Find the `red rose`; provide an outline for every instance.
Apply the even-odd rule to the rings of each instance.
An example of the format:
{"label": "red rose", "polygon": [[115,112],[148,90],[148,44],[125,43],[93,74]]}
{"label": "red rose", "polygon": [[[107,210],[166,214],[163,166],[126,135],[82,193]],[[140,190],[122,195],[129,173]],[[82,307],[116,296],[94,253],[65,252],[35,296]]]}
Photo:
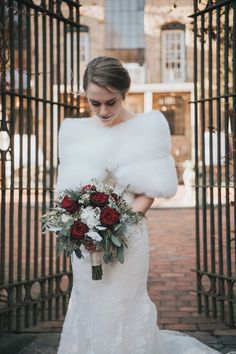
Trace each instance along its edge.
{"label": "red rose", "polygon": [[78,239],[83,239],[86,232],[88,232],[88,226],[80,221],[75,221],[71,228],[71,237]]}
{"label": "red rose", "polygon": [[68,212],[73,213],[78,210],[79,210],[79,206],[78,202],[77,202],[74,200],[66,196],[65,196],[62,201],[61,203],[61,207],[67,210]]}
{"label": "red rose", "polygon": [[92,193],[90,197],[90,200],[93,206],[103,207],[108,204],[109,196],[104,193],[98,192],[94,192],[96,193]]}
{"label": "red rose", "polygon": [[117,224],[119,221],[119,216],[120,214],[114,209],[110,207],[104,207],[106,208],[102,209],[100,217],[101,223],[104,226],[111,226]]}

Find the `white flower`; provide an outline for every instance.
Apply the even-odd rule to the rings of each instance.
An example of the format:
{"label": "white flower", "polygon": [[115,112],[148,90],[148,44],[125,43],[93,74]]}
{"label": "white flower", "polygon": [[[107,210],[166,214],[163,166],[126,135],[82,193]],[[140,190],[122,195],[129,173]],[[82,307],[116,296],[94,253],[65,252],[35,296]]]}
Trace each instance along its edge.
{"label": "white flower", "polygon": [[102,226],[96,226],[96,229],[99,230],[106,230],[106,227]]}
{"label": "white flower", "polygon": [[61,219],[63,223],[65,223],[72,218],[72,217],[66,214],[62,214],[62,215]]}
{"label": "white flower", "polygon": [[81,221],[85,223],[91,229],[92,229],[100,224],[100,209],[98,208],[94,208],[90,206],[89,207],[83,208],[81,209],[80,214]]}
{"label": "white flower", "polygon": [[90,194],[88,193],[84,193],[86,194],[82,195],[80,199],[78,199],[78,203],[84,204],[83,203],[90,200]]}
{"label": "white flower", "polygon": [[98,242],[102,240],[101,236],[96,232],[92,231],[90,231],[85,234],[94,240],[92,241],[96,241]]}

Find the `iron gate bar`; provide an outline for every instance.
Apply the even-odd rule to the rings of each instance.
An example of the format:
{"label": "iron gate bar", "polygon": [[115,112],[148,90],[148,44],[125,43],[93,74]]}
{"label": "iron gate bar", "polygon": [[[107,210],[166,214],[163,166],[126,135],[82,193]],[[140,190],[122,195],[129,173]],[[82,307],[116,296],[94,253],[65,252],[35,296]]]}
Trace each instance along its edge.
{"label": "iron gate bar", "polygon": [[[38,14],[36,10],[34,12],[34,34],[35,52],[34,59],[35,81],[35,99],[34,103],[35,113],[35,135],[36,135],[35,154],[36,165],[35,172],[35,197],[34,228],[34,266],[33,275],[36,280],[39,276],[38,263],[37,258],[39,251],[39,246],[38,242],[39,234],[38,229],[39,217],[38,219],[39,213],[39,181],[37,176],[39,175],[39,158],[38,154],[39,144],[39,100],[36,99],[39,97],[39,75],[38,77],[39,69],[39,47],[38,38],[39,34],[38,27]],[[36,325],[38,322],[38,318],[37,314],[38,310],[38,303],[36,302],[33,306],[33,325]]]}
{"label": "iron gate bar", "polygon": [[[196,227],[196,276],[198,312],[204,312],[208,316],[219,317],[232,327],[235,325],[236,307],[236,266],[235,262],[236,250],[235,230],[236,224],[236,135],[235,127],[236,122],[236,3],[232,0],[216,2],[211,0],[207,2],[204,9],[198,10],[199,0],[194,0],[194,14],[192,14],[194,29],[194,95],[195,129],[195,155]],[[213,139],[213,133],[216,140],[216,146]],[[223,163],[221,154],[225,154]],[[208,280],[208,287],[203,283]],[[216,152],[218,158],[213,157]],[[224,135],[224,144],[221,140]],[[233,62],[231,66],[231,54]],[[205,132],[209,135],[207,139]]]}
{"label": "iron gate bar", "polygon": [[[51,145],[50,152],[50,164],[51,168],[54,168],[54,152],[53,148],[54,144],[54,121],[53,117],[54,101],[53,93],[54,77],[54,65],[53,61],[54,57],[54,52],[53,43],[54,33],[53,29],[54,23],[52,16],[49,19],[49,26],[50,48],[49,52],[50,54],[50,74],[51,72],[50,79],[50,102],[51,100],[50,107],[50,134],[51,138],[50,141]],[[53,237],[54,237],[52,233],[50,233],[49,254],[50,254],[49,261],[49,275],[53,275],[53,260],[54,248]],[[54,193],[53,189],[54,183],[54,174],[50,173],[50,208],[52,208],[54,203],[53,196],[54,198]],[[52,315],[52,300],[49,300],[48,307],[48,320],[52,320],[53,316]],[[49,281],[49,294],[53,294],[53,281],[51,278]]]}
{"label": "iron gate bar", "polygon": [[205,97],[205,98],[192,101],[190,101],[190,103],[194,103],[207,102],[211,100],[217,100],[221,98],[226,98],[235,97],[236,95],[236,93],[229,93],[227,94],[223,94],[219,96]]}
{"label": "iron gate bar", "polygon": [[[199,199],[199,188],[198,184],[199,178],[199,172],[198,165],[199,167],[198,148],[198,105],[194,104],[194,137],[195,153],[194,151],[195,159],[195,189],[196,203],[195,214],[196,226],[195,224],[196,230],[196,266],[197,270],[200,269],[200,230]],[[194,69],[194,99],[198,101],[198,90],[197,86],[198,78],[198,72],[197,67],[198,67],[197,44],[197,17],[194,17],[193,23],[194,39],[194,58],[195,62]],[[201,295],[197,292],[197,304],[198,312],[201,312],[202,301]],[[196,284],[198,290],[201,285],[201,276],[197,271],[196,276]],[[195,0],[194,5],[194,12],[197,13],[197,3]]]}
{"label": "iron gate bar", "polygon": [[[57,113],[58,119],[58,124],[60,125],[62,120],[61,103],[60,85],[61,83],[61,73],[60,66],[61,68],[61,63],[60,38],[61,40],[60,31],[60,22],[58,21],[56,22],[57,28],[56,34],[57,42],[57,63],[59,63],[59,65],[57,65],[57,95],[58,109]],[[59,298],[57,298],[56,301],[56,318],[60,317],[59,316]],[[56,260],[56,272],[59,273],[60,267],[60,260],[58,257]],[[56,282],[56,291],[59,292],[59,284],[60,283]],[[58,3],[57,6],[59,6]]]}
{"label": "iron gate bar", "polygon": [[[45,188],[47,185],[46,175],[46,171],[47,165],[46,166],[47,154],[47,145],[46,141],[47,137],[47,106],[45,102],[47,95],[47,54],[47,30],[46,21],[47,17],[43,15],[41,19],[42,21],[42,29],[43,33],[42,38],[42,57],[43,55],[42,64],[43,71],[42,78],[42,94],[44,101],[42,106],[43,120],[43,129],[42,133],[43,137],[43,172],[42,183],[43,187],[42,200],[42,213],[45,214],[47,210],[46,200],[47,194]],[[46,241],[44,236],[42,240],[41,257],[43,261],[46,257]],[[46,308],[46,304],[47,303],[43,302],[41,312],[41,321],[46,321],[45,314]],[[41,277],[45,277],[46,273],[46,262],[42,261],[41,264]],[[46,281],[42,281],[41,285],[42,287],[42,296],[44,297],[46,293]],[[44,5],[45,0],[43,0]]]}
{"label": "iron gate bar", "polygon": [[[2,50],[0,59],[1,61],[0,63],[2,71],[1,76],[1,83],[0,81],[1,89],[2,112],[3,120],[2,118],[0,129],[7,131],[6,117],[5,112],[6,114],[6,97],[2,94],[2,89],[4,86],[6,75],[5,65],[6,57],[5,47],[6,43],[5,41],[2,41]],[[1,239],[1,248],[0,253],[1,257],[0,262],[0,284],[4,284],[5,280],[5,260],[4,262],[5,255],[5,243],[6,245],[5,235]],[[4,235],[6,231],[6,226],[4,222],[6,213],[6,191],[4,190],[1,194],[1,202],[2,206],[1,211],[1,235]],[[1,162],[2,178],[2,184],[5,188],[6,180],[5,169],[6,163],[5,165],[6,157],[6,153],[5,151],[1,153],[3,157]],[[0,18],[2,26],[1,31],[5,26],[5,9],[0,8],[1,12],[0,13]],[[0,317],[0,327],[2,324],[2,320]]]}
{"label": "iron gate bar", "polygon": [[[68,96],[67,87],[67,64],[68,66],[67,59],[67,47],[66,32],[67,34],[66,28],[67,28],[65,23],[63,23],[63,40],[65,44],[64,47],[64,61],[63,59],[64,65],[64,81],[65,85],[64,94],[64,104],[68,103],[67,102],[67,94]],[[67,298],[63,297],[63,311],[67,310],[66,309],[66,299]],[[66,268],[66,261],[64,257],[62,268],[64,272]],[[68,112],[67,113],[68,115]]]}
{"label": "iron gate bar", "polygon": [[[227,246],[226,250],[227,258],[227,276],[230,277],[232,276],[231,265],[231,244],[230,240],[231,232],[230,225],[231,221],[230,214],[230,206],[229,183],[230,179],[229,162],[230,164],[229,157],[229,134],[228,127],[229,123],[228,116],[228,112],[229,102],[227,96],[225,99],[224,111],[224,115],[225,145],[225,165],[226,165],[225,169],[226,191],[226,228]],[[225,25],[224,48],[224,75],[225,79],[224,81],[225,85],[224,86],[224,93],[228,95],[228,87],[229,83],[228,78],[228,69],[229,71],[228,62],[228,52],[229,40],[228,36],[229,18],[229,7],[228,3],[225,7]],[[230,301],[228,302],[229,310],[229,320],[232,324],[234,319],[233,316],[233,307]],[[227,280],[227,291],[229,295],[229,300],[231,297],[231,282]]]}
{"label": "iron gate bar", "polygon": [[220,278],[224,275],[223,260],[223,247],[222,224],[222,210],[221,189],[222,182],[221,159],[221,145],[220,141],[221,123],[221,102],[220,97],[221,99],[220,81],[221,77],[220,72],[220,9],[218,6],[216,14],[216,32],[217,30],[216,39],[216,76],[217,94],[218,98],[216,102],[217,106],[217,112],[216,110],[217,118],[217,147],[218,151],[217,164],[217,183],[218,195],[217,193],[218,199],[218,215],[217,213],[218,221],[218,237],[219,259],[219,285],[220,307],[220,317],[222,321],[225,320],[224,295],[225,291],[224,290],[224,279]]}
{"label": "iron gate bar", "polygon": [[[214,202],[213,189],[214,185],[213,168],[213,139],[212,135],[213,131],[213,104],[212,100],[209,100],[209,109],[208,107],[209,113],[209,146],[210,168],[209,174],[210,186],[210,241],[211,263],[211,273],[215,273],[216,268],[215,265],[215,227],[214,206]],[[209,84],[208,91],[208,96],[211,97],[212,95],[212,87],[213,77],[211,67],[212,69],[212,9],[209,9],[209,14],[208,40],[209,44],[208,51],[208,80]],[[212,297],[212,307],[213,317],[216,317],[217,313],[216,301],[215,297]],[[211,279],[211,287],[212,293],[216,293],[216,280],[213,276]],[[210,0],[208,5],[212,5],[212,0]]]}
{"label": "iron gate bar", "polygon": [[64,81],[65,85],[64,94],[64,104],[68,103],[67,102],[67,94],[68,96],[67,87],[67,56],[67,43],[66,38],[67,28],[65,22],[63,25],[63,36],[64,36],[63,40],[65,44],[64,47],[64,65],[64,70],[63,68],[64,74]]}
{"label": "iron gate bar", "polygon": [[[39,97],[37,98],[33,96],[28,96],[24,94],[14,93],[9,90],[4,90],[4,89],[1,91],[7,95],[24,99],[24,98],[27,99],[29,98],[30,100],[39,102],[51,104],[50,100],[41,98]],[[61,102],[54,102],[55,107],[56,106],[67,107],[73,109],[78,109],[78,106],[76,105],[67,104],[69,103],[65,100],[65,103]],[[231,96],[233,95],[228,95]],[[36,77],[36,74],[35,75]]]}
{"label": "iron gate bar", "polygon": [[[232,139],[233,157],[234,177],[234,186],[236,186],[236,96],[234,96],[233,99],[232,121],[232,127],[233,135]],[[234,30],[232,35],[233,49],[232,64],[233,76],[233,92],[236,92],[236,30]],[[236,187],[234,190],[234,224],[236,227]],[[234,11],[233,14],[233,28],[236,28],[236,4],[234,1],[233,6]],[[234,240],[234,245],[235,255],[236,257],[236,236]],[[235,266],[235,274],[236,272],[236,264]]]}
{"label": "iron gate bar", "polygon": [[[202,229],[203,235],[203,268],[204,272],[208,272],[207,248],[207,227],[206,204],[206,177],[205,154],[205,149],[203,148],[201,149],[202,171],[202,200],[203,210],[202,209],[203,216],[203,231]],[[201,98],[203,99],[205,96],[205,79],[204,75],[205,57],[204,45],[205,37],[204,16],[204,12],[201,16],[201,37],[202,41],[201,41],[200,64],[200,68],[201,76],[200,74],[201,82],[200,80],[201,86]],[[205,103],[206,102],[202,101],[200,106],[201,116],[201,136],[202,146],[205,147],[205,138],[204,134],[205,128]],[[207,293],[204,296],[205,310],[205,314],[209,317],[209,297]]]}
{"label": "iron gate bar", "polygon": [[[2,111],[3,118],[1,122],[1,126],[0,128],[3,130],[7,130],[5,117],[6,105],[6,99],[2,93],[2,88],[4,87],[4,83],[6,75],[5,68],[6,55],[5,48],[5,41],[2,41],[3,50],[1,53],[1,65],[2,69],[1,86]],[[1,263],[0,272],[0,283],[4,284],[5,280],[5,264],[4,260],[5,256],[5,237],[2,237],[1,240],[1,251],[0,249],[1,254],[0,265]],[[4,190],[2,194],[1,202],[3,206],[1,210],[1,233],[3,235],[5,235],[6,230],[5,225],[6,224],[2,222],[2,220],[5,220],[6,208],[5,206],[6,194]],[[1,168],[3,172],[2,177],[2,184],[4,187],[6,182],[5,179],[5,156],[4,157],[1,162]],[[5,26],[5,9],[1,7],[1,12],[0,16],[2,27],[3,29]],[[3,154],[5,155],[5,151]]]}
{"label": "iron gate bar", "polygon": [[[14,164],[15,166],[14,153],[12,159],[11,170],[11,174],[12,178],[10,188],[11,188],[10,195],[10,206],[9,211],[10,215],[9,222],[9,264],[14,264],[14,256],[13,252],[14,248],[14,238],[13,236],[15,231],[14,224],[15,211],[14,204],[14,197],[15,195],[13,186],[14,186],[15,177],[14,172]],[[9,2],[9,34],[10,56],[10,82],[11,80],[10,86],[10,90],[14,92],[15,80],[15,67],[14,69],[15,55],[13,41],[14,40],[13,19],[14,14],[13,11],[13,1],[11,0]],[[10,104],[12,108],[10,115],[10,126],[11,132],[10,132],[14,137],[15,131],[14,123],[15,113],[15,97],[10,95]],[[9,307],[12,308],[14,304],[14,292],[9,288]],[[12,329],[13,318],[12,311],[8,311],[8,316],[9,330],[13,330]],[[13,283],[14,279],[13,267],[9,267],[9,278],[8,280],[9,284]],[[10,146],[13,152],[15,147],[14,142],[14,138]]]}
{"label": "iron gate bar", "polygon": [[[30,208],[31,194],[30,187],[31,168],[30,170],[31,162],[31,144],[27,144],[27,178],[26,182],[27,186],[26,207],[26,256],[25,279],[28,280],[30,279],[30,248],[31,244],[30,236],[31,232],[30,231],[31,227]],[[29,54],[31,52],[30,39],[31,39],[30,16],[29,8],[27,6],[26,13],[26,49]],[[30,116],[31,112],[30,107],[31,102],[28,97],[26,101],[27,108],[26,112],[27,130],[27,134],[28,140],[30,143],[31,135],[31,121]],[[31,56],[27,55],[26,63],[27,75],[27,96],[31,95],[30,78],[31,80]],[[29,319],[30,311],[29,305],[25,305],[25,327],[29,327]],[[30,296],[30,289],[27,285],[25,289],[27,300]]]}
{"label": "iron gate bar", "polygon": [[[19,103],[19,118],[18,116],[19,123],[19,148],[20,152],[19,163],[19,192],[18,196],[19,200],[18,205],[18,236],[17,255],[18,253],[17,262],[17,281],[20,282],[22,281],[22,238],[21,236],[23,231],[22,228],[22,200],[23,196],[22,189],[22,170],[23,166],[22,161],[23,155],[22,157],[23,143],[22,139],[23,131],[23,100],[20,96]],[[21,48],[23,48],[22,29],[22,3],[18,1],[18,24],[19,28],[18,33],[18,48],[19,82],[19,93],[22,94],[23,88],[23,66],[22,53]],[[16,309],[16,330],[19,330],[21,326],[21,319],[22,307]],[[20,286],[16,288],[16,301],[21,303],[22,299],[22,287]]]}

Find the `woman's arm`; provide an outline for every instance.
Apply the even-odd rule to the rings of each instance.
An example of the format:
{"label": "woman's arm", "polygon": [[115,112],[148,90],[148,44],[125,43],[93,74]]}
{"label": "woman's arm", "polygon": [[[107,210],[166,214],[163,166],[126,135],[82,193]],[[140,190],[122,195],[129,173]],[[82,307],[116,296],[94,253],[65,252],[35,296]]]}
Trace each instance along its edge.
{"label": "woman's arm", "polygon": [[141,212],[145,214],[151,206],[154,201],[154,198],[151,198],[146,196],[142,194],[138,195],[137,194],[132,205],[132,210],[136,212]]}

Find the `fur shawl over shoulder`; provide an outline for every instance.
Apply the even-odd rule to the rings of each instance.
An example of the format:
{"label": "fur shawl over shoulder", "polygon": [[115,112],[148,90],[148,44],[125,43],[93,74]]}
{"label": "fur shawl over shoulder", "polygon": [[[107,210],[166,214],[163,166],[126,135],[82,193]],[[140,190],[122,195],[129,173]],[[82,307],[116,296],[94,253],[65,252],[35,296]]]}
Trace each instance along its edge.
{"label": "fur shawl over shoulder", "polygon": [[134,118],[127,121],[111,127],[102,126],[102,124],[94,119],[85,118],[65,119],[61,126],[59,133],[59,162],[58,177],[56,189],[58,191],[67,188],[74,188],[88,183],[95,178],[100,181],[104,180],[108,171],[113,174],[120,186],[124,187],[130,185],[129,190],[137,194],[144,194],[150,197],[163,197],[167,198],[172,196],[176,193],[177,187],[177,180],[175,167],[173,158],[170,153],[170,135],[168,123],[163,115],[158,111],[152,111],[145,114],[139,115]]}

